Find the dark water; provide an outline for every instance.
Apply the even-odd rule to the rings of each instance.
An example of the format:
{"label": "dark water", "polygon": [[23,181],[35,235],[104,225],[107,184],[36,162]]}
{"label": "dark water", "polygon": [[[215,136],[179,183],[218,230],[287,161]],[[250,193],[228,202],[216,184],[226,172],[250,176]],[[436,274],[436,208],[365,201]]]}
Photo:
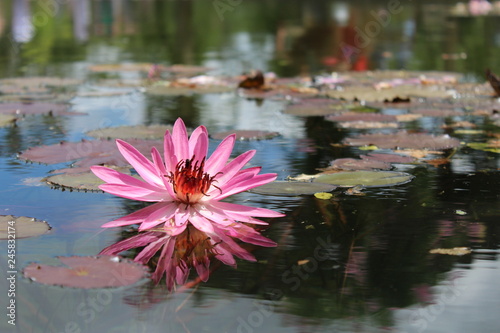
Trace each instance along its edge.
{"label": "dark water", "polygon": [[[234,202],[274,209],[286,213],[286,217],[276,221],[263,233],[280,244],[277,248],[255,250],[258,263],[239,262],[237,269],[219,266],[207,282],[183,293],[168,294],[164,285],[143,284],[129,288],[84,291],[39,285],[18,277],[16,292],[17,320],[15,328],[7,323],[6,309],[7,279],[1,278],[1,332],[406,332],[499,332],[500,322],[499,195],[500,178],[498,154],[459,149],[451,163],[439,168],[428,165],[410,166],[403,170],[417,177],[411,182],[397,187],[367,189],[364,196],[349,196],[337,191],[334,200],[320,200],[313,197],[265,197],[247,192],[234,196]],[[370,1],[149,1],[61,0],[35,1],[1,1],[0,7],[0,76],[59,76],[85,79],[88,87],[100,76],[87,70],[89,65],[128,62],[181,63],[213,67],[215,75],[237,75],[254,68],[284,76],[310,75],[348,68],[340,46],[349,32],[360,30],[375,35],[355,50],[366,59],[355,65],[362,69],[452,70],[464,73],[468,80],[482,80],[486,66],[500,73],[500,30],[498,16],[452,16],[452,2]],[[281,113],[286,101],[256,101],[244,99],[234,94],[153,97],[136,90],[120,97],[76,98],[71,101],[74,110],[87,112],[86,117],[26,117],[15,127],[0,128],[0,213],[34,217],[48,221],[53,229],[48,235],[17,241],[17,269],[33,261],[57,265],[57,255],[93,255],[122,237],[120,230],[100,229],[100,225],[137,209],[130,201],[101,193],[61,192],[36,181],[51,170],[67,166],[27,164],[16,159],[16,153],[32,146],[82,139],[88,130],[114,125],[171,123],[180,115],[188,126],[206,125],[210,132],[250,128],[280,132],[281,136],[272,140],[237,143],[235,154],[251,149],[259,151],[251,164],[263,166],[263,172],[276,172],[279,179],[316,171],[337,157],[359,155],[359,150],[339,151],[330,147],[355,131],[338,131],[332,123],[319,118],[301,118]],[[428,254],[432,248],[471,247],[472,253],[461,257]],[[374,31],[374,10],[391,8],[396,7]],[[436,133],[443,133],[438,120],[430,118],[417,125]],[[6,245],[2,245],[2,273],[6,272]],[[121,78],[137,78],[136,73],[121,73]]]}

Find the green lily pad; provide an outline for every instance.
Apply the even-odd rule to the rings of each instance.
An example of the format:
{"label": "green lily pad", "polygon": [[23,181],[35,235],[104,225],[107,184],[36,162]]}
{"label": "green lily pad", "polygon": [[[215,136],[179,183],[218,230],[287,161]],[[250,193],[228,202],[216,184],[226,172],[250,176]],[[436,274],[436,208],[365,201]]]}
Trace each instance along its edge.
{"label": "green lily pad", "polygon": [[314,183],[310,182],[294,181],[275,181],[270,183],[254,188],[248,191],[251,192],[265,195],[288,196],[312,195],[318,192],[328,192],[332,191],[337,187],[330,184],[326,184],[318,182]]}
{"label": "green lily pad", "polygon": [[[90,171],[85,172],[75,173],[67,173],[50,176],[44,179],[46,183],[56,188],[67,189],[81,191],[101,191],[98,186],[106,183],[96,176]],[[130,174],[130,167],[119,167],[107,166],[118,171],[125,174]],[[138,180],[141,177],[137,176]]]}
{"label": "green lily pad", "polygon": [[313,179],[313,182],[325,183],[335,185],[341,187],[352,187],[356,186],[373,187],[378,187],[400,185],[410,181],[415,177],[407,173],[391,171],[353,171],[351,172],[341,172],[330,174],[323,174],[318,176]]}
{"label": "green lily pad", "polygon": [[0,114],[0,127],[6,127],[14,124],[17,118],[16,117],[12,115],[8,115]]}
{"label": "green lily pad", "polygon": [[467,146],[473,149],[479,150],[496,153],[500,153],[500,149],[499,147],[495,147],[490,143],[489,142],[481,143],[474,142],[472,143],[467,143]]}
{"label": "green lily pad", "polygon": [[47,222],[36,219],[35,218],[25,217],[24,216],[20,217],[9,215],[0,215],[0,240],[15,239],[25,238],[38,236],[47,233],[51,228]]}

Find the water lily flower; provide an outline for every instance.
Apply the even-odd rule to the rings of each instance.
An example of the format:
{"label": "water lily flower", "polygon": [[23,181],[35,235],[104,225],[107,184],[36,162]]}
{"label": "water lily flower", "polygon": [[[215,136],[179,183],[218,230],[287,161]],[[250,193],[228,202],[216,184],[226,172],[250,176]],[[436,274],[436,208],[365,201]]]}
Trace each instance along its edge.
{"label": "water lily flower", "polygon": [[136,235],[109,246],[101,251],[101,255],[117,255],[122,252],[133,248],[144,247],[133,260],[144,264],[148,263],[156,253],[160,252],[152,278],[157,283],[166,275],[167,289],[172,290],[176,284],[182,285],[186,282],[191,268],[195,268],[201,280],[205,282],[209,276],[210,259],[215,258],[228,265],[236,266],[235,256],[246,260],[255,261],[255,257],[236,243],[232,238],[236,238],[248,243],[268,247],[275,246],[276,243],[268,239],[252,228],[241,223],[228,226],[214,225],[212,233],[206,233],[199,230],[190,224],[180,233],[176,235],[171,235],[159,228],[142,232]]}
{"label": "water lily flower", "polygon": [[259,174],[261,167],[243,168],[254,155],[256,150],[247,151],[228,162],[236,139],[235,135],[230,135],[223,140],[208,159],[208,132],[204,126],[197,127],[189,137],[183,121],[179,118],[173,126],[172,134],[167,130],[164,139],[164,160],[154,146],[151,151],[152,161],[147,158],[131,145],[121,140],[116,140],[118,148],[124,157],[128,161],[143,180],[134,177],[103,166],[90,167],[94,174],[107,183],[98,187],[103,191],[129,199],[158,203],[142,209],[129,215],[107,223],[102,227],[115,227],[140,223],[139,232],[162,226],[164,231],[170,235],[178,235],[185,231],[189,223],[199,230],[208,234],[214,234],[217,228],[229,228],[235,223],[268,224],[254,217],[279,217],[284,215],[271,210],[240,205],[221,201],[229,196],[270,182],[276,179],[276,174]]}

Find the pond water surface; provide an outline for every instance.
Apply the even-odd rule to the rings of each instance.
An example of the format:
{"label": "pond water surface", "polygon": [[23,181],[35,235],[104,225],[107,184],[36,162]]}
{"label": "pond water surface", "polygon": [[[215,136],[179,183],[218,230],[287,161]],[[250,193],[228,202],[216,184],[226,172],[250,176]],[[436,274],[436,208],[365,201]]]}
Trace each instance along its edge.
{"label": "pond water surface", "polygon": [[[496,13],[485,16],[462,15],[453,2],[370,1],[203,1],[9,0],[0,2],[0,77],[56,76],[83,80],[76,90],[82,94],[70,100],[72,110],[86,113],[79,116],[27,116],[0,130],[0,215],[30,216],[48,222],[53,229],[46,235],[16,241],[16,326],[8,323],[7,241],[1,243],[0,324],[1,332],[435,332],[500,332],[500,285],[500,181],[498,153],[460,147],[449,162],[438,166],[420,163],[395,167],[416,177],[411,182],[397,186],[365,188],[360,195],[348,195],[340,188],[329,201],[310,196],[289,197],[242,193],[231,197],[232,202],[280,211],[287,216],[273,220],[263,234],[278,243],[278,247],[253,249],[258,262],[238,261],[237,269],[216,264],[209,280],[181,292],[169,293],[163,283],[146,282],[114,289],[82,290],[37,284],[23,277],[20,271],[29,263],[58,264],[57,256],[96,255],[105,247],[128,236],[125,228],[101,229],[101,225],[144,206],[140,203],[97,192],[60,191],[39,181],[52,170],[68,167],[69,163],[47,165],[20,161],[16,155],[30,147],[90,139],[85,132],[103,127],[144,124],[171,124],[180,116],[190,128],[205,124],[210,133],[232,130],[256,129],[277,132],[281,135],[269,140],[236,142],[234,155],[256,148],[251,164],[278,175],[278,181],[301,174],[313,174],[338,157],[356,157],[367,152],[354,147],[335,147],[345,138],[370,131],[340,128],[323,117],[303,117],[282,113],[290,99],[247,99],[236,92],[179,96],[145,94],[142,87],[106,87],[98,83],[102,79],[145,79],[146,73],[134,71],[98,72],[89,70],[91,65],[130,63],[185,64],[211,67],[210,75],[235,76],[256,69],[286,77],[327,74],[343,70],[393,69],[455,71],[463,74],[463,81],[484,82],[484,69],[500,72],[500,24]],[[461,120],[476,121],[479,137],[450,134],[462,141],[486,141],[488,133],[499,133],[498,126],[471,118],[425,117],[406,126],[410,130],[443,135],[443,124]],[[462,256],[431,254],[431,249],[465,247],[472,251]],[[349,64],[340,44],[358,37],[354,60]],[[127,90],[127,95],[88,97],[82,92]],[[220,141],[213,139],[210,143],[212,151]]]}

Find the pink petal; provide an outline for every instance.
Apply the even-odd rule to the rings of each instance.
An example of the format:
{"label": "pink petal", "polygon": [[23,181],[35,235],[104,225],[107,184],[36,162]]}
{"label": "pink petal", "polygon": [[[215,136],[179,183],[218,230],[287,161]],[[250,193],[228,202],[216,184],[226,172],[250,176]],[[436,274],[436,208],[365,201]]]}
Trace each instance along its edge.
{"label": "pink petal", "polygon": [[[174,250],[175,242],[174,238],[169,238],[166,243],[162,250],[162,251],[158,260],[157,266],[153,274],[152,273],[152,278],[155,283],[158,283],[161,279],[168,265],[170,264],[172,255]],[[168,278],[167,276],[167,280],[168,282]]]}
{"label": "pink petal", "polygon": [[158,174],[157,170],[152,162],[143,155],[135,148],[131,145],[124,141],[117,139],[116,142],[119,150],[124,157],[134,168],[139,175],[148,183],[157,185],[162,186],[163,182]]}
{"label": "pink petal", "polygon": [[230,251],[220,246],[216,246],[217,253],[216,258],[222,262],[227,265],[234,266],[232,267],[236,266],[236,262],[233,256]]}
{"label": "pink petal", "polygon": [[219,175],[216,176],[215,179],[217,182],[217,186],[222,188],[226,183],[226,182],[230,181],[233,176],[245,166],[245,165],[255,154],[256,150],[250,150],[238,156],[221,169]]}
{"label": "pink petal", "polygon": [[222,169],[226,164],[231,154],[236,139],[236,135],[234,134],[225,138],[207,160],[205,167],[206,172],[211,175],[214,175]]}
{"label": "pink petal", "polygon": [[175,212],[177,208],[177,204],[172,202],[164,205],[159,206],[159,208],[152,212],[141,224],[138,231],[144,231],[142,230],[150,229],[160,224],[165,222],[171,218]]}
{"label": "pink petal", "polygon": [[170,238],[167,236],[163,237],[159,237],[157,240],[153,241],[146,246],[134,259],[134,261],[140,262],[145,264],[146,263],[151,259],[153,255],[154,255],[168,242]]}
{"label": "pink petal", "polygon": [[261,174],[263,175],[258,175],[248,180],[233,184],[231,186],[227,186],[223,188],[223,192],[221,195],[220,193],[213,198],[215,200],[220,200],[234,194],[238,193],[266,184],[275,180],[277,176],[274,174]]}
{"label": "pink petal", "polygon": [[193,263],[197,272],[198,275],[203,282],[205,282],[208,280],[210,272],[209,267],[210,263],[210,259],[209,261],[208,257],[205,257],[201,263],[197,263],[196,261]]}
{"label": "pink petal", "polygon": [[160,208],[160,206],[165,205],[165,203],[161,202],[146,207],[134,212],[130,214],[119,218],[113,221],[107,222],[101,226],[105,228],[111,227],[115,227],[142,223],[147,217]]}
{"label": "pink petal", "polygon": [[254,216],[259,217],[282,217],[286,215],[272,210],[236,204],[225,202],[212,202],[211,205],[215,207],[224,211],[228,215],[233,216],[233,215],[237,216],[246,217]]}
{"label": "pink petal", "polygon": [[176,198],[176,195],[174,191],[173,192],[172,184],[169,182],[168,177],[164,177],[169,174],[168,173],[165,168],[165,166],[161,160],[161,156],[157,149],[153,146],[151,154],[152,153],[153,162],[158,169],[158,173],[164,176],[160,178],[162,178],[163,184],[170,197],[175,198]]}
{"label": "pink petal", "polygon": [[175,221],[175,225],[178,227],[186,225],[187,220],[190,218],[191,213],[191,209],[190,207],[186,208],[182,206],[184,205],[182,203],[180,207],[178,203],[177,208],[177,209],[174,216]]}
{"label": "pink petal", "polygon": [[176,166],[178,162],[175,156],[175,150],[173,142],[172,137],[169,131],[167,130],[164,137],[164,158],[165,166],[167,173],[174,171]]}
{"label": "pink petal", "polygon": [[111,194],[134,200],[154,202],[157,201],[169,200],[168,195],[166,191],[160,192],[156,190],[152,190],[147,188],[141,188],[137,186],[128,185],[122,184],[104,184],[99,186],[100,189]]}
{"label": "pink petal", "polygon": [[176,223],[171,224],[169,223],[165,223],[163,228],[166,233],[172,236],[175,236],[181,234],[186,229],[187,225],[187,223],[182,224],[184,225],[178,226],[174,224]]}
{"label": "pink petal", "polygon": [[186,128],[184,123],[181,118],[178,118],[174,124],[172,136],[173,144],[175,150],[175,154],[177,158],[177,161],[185,160],[192,157],[189,154],[188,136]]}
{"label": "pink petal", "polygon": [[200,161],[207,156],[208,148],[208,132],[204,126],[199,126],[194,130],[189,139],[189,156],[196,156],[196,160]]}
{"label": "pink petal", "polygon": [[196,211],[199,214],[207,219],[219,224],[228,226],[236,221],[225,214],[225,211],[215,206],[210,203],[206,205],[197,205],[193,207]]}
{"label": "pink petal", "polygon": [[193,225],[195,227],[199,230],[209,234],[214,232],[213,226],[211,221],[202,216],[193,214],[194,215],[191,215],[189,220]]}
{"label": "pink petal", "polygon": [[104,255],[116,255],[122,252],[130,249],[144,246],[158,239],[158,233],[154,232],[149,232],[145,233],[142,233],[123,240],[109,246],[102,250],[99,254]]}

